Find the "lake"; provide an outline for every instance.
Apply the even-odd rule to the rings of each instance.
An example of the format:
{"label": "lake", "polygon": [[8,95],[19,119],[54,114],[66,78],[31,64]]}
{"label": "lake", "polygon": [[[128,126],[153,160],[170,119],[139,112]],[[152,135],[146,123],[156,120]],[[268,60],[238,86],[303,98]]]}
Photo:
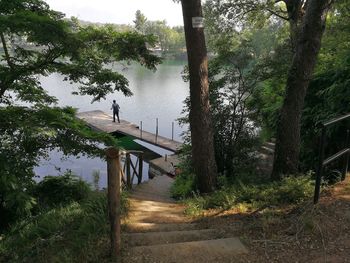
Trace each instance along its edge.
{"label": "lake", "polygon": [[[129,87],[134,94],[132,97],[126,97],[121,93],[112,94],[107,96],[105,100],[91,104],[92,97],[88,96],[79,96],[71,95],[72,91],[76,90],[77,85],[63,81],[63,76],[57,74],[53,74],[40,80],[44,88],[48,91],[50,95],[57,97],[59,101],[58,106],[71,106],[76,108],[80,111],[101,110],[111,114],[111,103],[114,98],[120,106],[120,118],[138,124],[142,121],[143,126],[143,130],[155,132],[156,126],[156,117],[159,121],[159,135],[171,138],[172,132],[172,122],[174,122],[174,139],[182,142],[181,133],[187,128],[179,126],[176,120],[181,116],[181,112],[183,108],[183,102],[189,93],[189,84],[184,82],[180,73],[184,70],[185,61],[172,61],[168,60],[157,67],[157,71],[153,72],[139,65],[132,64],[125,68],[124,65],[118,64],[112,65],[129,80]],[[35,172],[41,177],[48,175],[57,175],[68,169],[72,171],[86,180],[92,183],[92,175],[93,171],[99,171],[101,179],[100,186],[105,188],[106,184],[106,166],[105,162],[97,158],[91,159],[81,156],[79,158],[71,157],[61,160],[62,154],[54,151],[50,153],[50,161],[43,160],[41,166],[35,168]],[[136,141],[140,144],[152,150],[160,156],[172,153],[170,152],[142,142]],[[148,164],[145,162],[144,167],[146,176],[148,172]]]}

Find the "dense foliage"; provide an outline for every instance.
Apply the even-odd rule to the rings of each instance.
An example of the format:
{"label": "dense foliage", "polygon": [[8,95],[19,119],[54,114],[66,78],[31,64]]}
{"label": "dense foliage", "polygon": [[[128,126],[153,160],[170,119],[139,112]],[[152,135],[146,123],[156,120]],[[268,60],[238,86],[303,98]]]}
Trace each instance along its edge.
{"label": "dense foliage", "polygon": [[[107,195],[105,191],[93,191],[90,185],[70,172],[58,176],[47,176],[41,182],[32,185],[30,190],[37,201],[33,210],[32,216],[19,220],[1,235],[0,250],[0,262],[98,262],[110,262],[109,247],[110,246],[108,237],[109,231],[107,201]],[[126,215],[128,207],[126,192],[123,191],[121,202],[122,208],[121,212],[122,216]],[[1,218],[3,221],[3,213]]]}
{"label": "dense foliage", "polygon": [[[228,58],[223,62],[234,66],[241,61],[239,57],[232,57],[229,53],[250,54],[244,58],[245,64],[242,68],[246,81],[250,81],[248,109],[254,113],[255,124],[261,128],[261,134],[263,141],[275,136],[278,114],[285,95],[285,85],[288,71],[293,55],[293,46],[290,41],[291,17],[286,17],[288,8],[281,0],[277,5],[275,1],[262,1],[258,4],[253,1],[213,1],[206,2],[207,28],[210,48],[216,52],[218,56]],[[318,126],[320,122],[350,112],[350,106],[347,86],[349,75],[348,69],[349,61],[349,9],[347,0],[337,2],[329,14],[326,30],[317,68],[306,98],[302,122],[302,148],[301,167],[304,171],[314,169],[317,156],[318,135],[319,131]],[[330,130],[329,140],[338,147],[344,140],[344,126],[343,135],[339,133],[340,129]],[[327,152],[334,152],[335,146]]]}
{"label": "dense foliage", "polygon": [[116,143],[115,139],[110,136],[93,132],[82,122],[75,119],[75,110],[70,108],[62,109],[58,108],[40,107],[40,109],[23,107],[7,106],[0,109],[0,136],[1,140],[0,151],[0,196],[1,204],[0,209],[1,215],[1,228],[21,216],[28,216],[35,205],[37,201],[33,197],[31,189],[35,183],[33,168],[38,165],[41,158],[46,158],[49,150],[60,149],[65,155],[84,153],[90,156],[102,156],[102,151],[99,147],[100,142],[104,142],[111,145]]}
{"label": "dense foliage", "polygon": [[91,192],[90,186],[80,178],[68,172],[60,176],[47,176],[35,186],[33,191],[35,197],[36,197],[41,208],[48,207],[52,207],[66,204],[70,203],[74,201],[78,202],[82,200],[86,199]]}
{"label": "dense foliage", "polygon": [[163,56],[171,56],[177,58],[184,58],[186,54],[185,55],[186,48],[184,32],[184,28],[181,26],[170,27],[165,20],[150,21],[146,17],[139,9],[135,15],[134,26],[137,31],[143,34],[148,34],[156,36],[157,46],[161,51]]}
{"label": "dense foliage", "polygon": [[[277,121],[284,97],[288,71],[292,60],[294,51],[291,39],[291,32],[294,21],[299,28],[301,17],[295,19],[288,16],[288,7],[281,1],[260,1],[220,1],[210,0],[205,3],[206,28],[209,48],[214,55],[209,68],[210,78],[210,92],[215,132],[215,150],[219,171],[225,180],[231,181],[235,186],[237,177],[256,174],[252,157],[258,141],[266,141],[276,136]],[[300,166],[302,173],[315,169],[318,152],[319,123],[350,112],[349,79],[349,11],[349,0],[337,1],[328,16],[327,26],[316,70],[307,93],[302,121],[302,138]],[[196,181],[189,171],[177,180],[172,191],[174,196],[181,197],[190,196],[196,193]],[[329,130],[326,155],[330,155],[344,145],[346,133],[346,122]],[[329,170],[339,169],[339,164],[335,163]],[[255,176],[256,180],[260,180],[260,176]]]}
{"label": "dense foliage", "polygon": [[[79,87],[71,92],[77,95],[90,95],[93,101],[103,99],[107,94],[118,91],[127,96],[133,95],[128,87],[128,80],[109,65],[115,61],[126,61],[133,60],[152,70],[160,62],[159,58],[151,54],[148,48],[155,44],[155,37],[147,35],[142,35],[136,32],[119,32],[112,26],[83,26],[75,19],[69,20],[64,18],[64,14],[54,11],[42,0],[16,0],[12,1],[0,1],[0,116],[0,198],[1,228],[18,218],[30,215],[31,209],[36,201],[30,193],[33,182],[33,167],[37,165],[41,158],[47,158],[49,150],[58,149],[65,154],[87,154],[91,156],[101,156],[100,144],[117,145],[112,137],[95,133],[87,129],[82,122],[75,120],[75,110],[52,107],[57,100],[42,88],[39,78],[54,73],[58,73],[64,76],[66,81],[77,83]],[[27,107],[17,105],[28,105]]]}

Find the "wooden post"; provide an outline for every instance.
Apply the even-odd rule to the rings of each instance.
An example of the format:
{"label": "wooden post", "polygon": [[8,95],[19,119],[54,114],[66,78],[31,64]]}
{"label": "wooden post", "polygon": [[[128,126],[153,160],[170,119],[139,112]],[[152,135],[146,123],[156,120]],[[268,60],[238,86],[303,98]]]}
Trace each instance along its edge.
{"label": "wooden post", "polygon": [[157,143],[158,133],[158,118],[156,118],[156,132],[155,143]]}
{"label": "wooden post", "polygon": [[350,144],[350,132],[348,129],[347,132],[345,147],[344,149],[348,149],[348,152],[344,155],[343,166],[342,181],[345,180],[348,170],[348,166],[350,153],[349,154]]}
{"label": "wooden post", "polygon": [[127,188],[130,189],[132,188],[131,176],[130,169],[130,153],[126,153],[126,167],[127,183]]}
{"label": "wooden post", "polygon": [[106,153],[107,157],[107,163],[108,185],[108,208],[111,231],[110,233],[111,255],[114,260],[120,255],[121,243],[121,223],[120,218],[121,206],[120,202],[121,198],[121,176],[120,178],[121,170],[119,158],[119,151],[115,148],[112,147],[107,149]]}
{"label": "wooden post", "polygon": [[143,128],[142,125],[142,121],[140,121],[140,138],[142,139]]}
{"label": "wooden post", "polygon": [[138,183],[139,185],[142,181],[143,164],[143,153],[139,153],[139,170],[138,179]]}

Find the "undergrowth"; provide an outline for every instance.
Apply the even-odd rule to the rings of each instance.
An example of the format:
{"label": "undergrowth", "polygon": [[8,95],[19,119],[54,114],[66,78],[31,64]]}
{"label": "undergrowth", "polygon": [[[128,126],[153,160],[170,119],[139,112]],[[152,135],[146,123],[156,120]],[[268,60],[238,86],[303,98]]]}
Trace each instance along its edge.
{"label": "undergrowth", "polygon": [[[0,238],[0,262],[110,262],[109,253],[109,228],[107,204],[107,192],[95,191],[85,188],[80,181],[70,177],[70,179],[64,178],[59,179],[62,184],[58,184],[62,191],[67,191],[72,194],[70,198],[66,197],[63,201],[58,199],[59,193],[46,196],[45,192],[57,183],[57,178],[47,178],[51,183],[42,183],[39,187],[41,195],[47,198],[37,214],[26,219],[22,220],[11,226],[9,230]],[[126,192],[122,193],[122,209],[121,213],[125,215],[127,208],[127,203]],[[74,188],[81,189],[86,189],[75,195],[69,191]]]}
{"label": "undergrowth", "polygon": [[[186,213],[193,216],[197,216],[202,214],[204,210],[211,209],[219,209],[223,210],[236,209],[241,212],[252,210],[261,209],[266,207],[270,207],[286,205],[296,205],[308,199],[312,196],[314,188],[311,178],[308,174],[304,176],[292,177],[287,177],[278,182],[265,182],[261,183],[247,182],[243,182],[239,180],[229,185],[225,185],[219,190],[207,195],[200,195],[195,191],[189,189],[189,185],[193,183],[193,178],[188,178],[184,177],[177,179],[172,189],[173,196],[183,199],[187,206]],[[180,193],[184,193],[181,197]]]}

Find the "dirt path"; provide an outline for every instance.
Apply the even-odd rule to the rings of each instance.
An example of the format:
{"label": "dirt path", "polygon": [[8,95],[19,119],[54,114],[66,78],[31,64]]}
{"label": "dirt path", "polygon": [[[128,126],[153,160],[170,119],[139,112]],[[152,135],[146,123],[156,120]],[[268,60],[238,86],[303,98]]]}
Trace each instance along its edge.
{"label": "dirt path", "polygon": [[145,263],[150,262],[155,263],[160,262],[164,263],[177,262],[181,263],[230,262],[235,262],[243,254],[247,253],[245,246],[241,243],[240,239],[230,234],[226,227],[213,228],[194,223],[184,215],[184,206],[177,204],[174,200],[170,198],[170,188],[173,179],[166,176],[159,176],[135,188],[131,194],[129,216],[127,220],[127,233],[123,235],[123,241],[126,245],[123,258],[123,262],[141,262]]}

